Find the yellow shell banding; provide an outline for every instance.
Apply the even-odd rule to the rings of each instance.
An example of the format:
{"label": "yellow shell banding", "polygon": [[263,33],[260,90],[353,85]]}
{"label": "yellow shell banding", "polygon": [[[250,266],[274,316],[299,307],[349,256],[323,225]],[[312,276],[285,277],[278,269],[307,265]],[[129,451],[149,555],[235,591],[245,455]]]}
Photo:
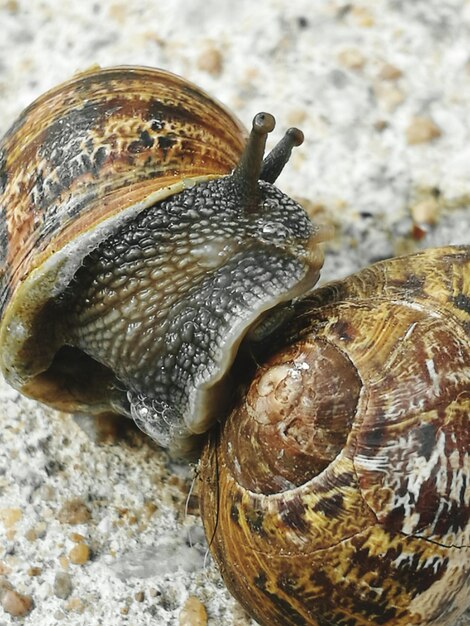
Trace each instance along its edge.
{"label": "yellow shell banding", "polygon": [[379,263],[346,279],[327,285],[296,303],[289,322],[256,357],[258,369],[236,409],[206,447],[200,465],[200,488],[203,518],[208,542],[226,583],[248,612],[263,626],[350,624],[356,626],[453,626],[468,605],[470,596],[470,246],[440,248]]}

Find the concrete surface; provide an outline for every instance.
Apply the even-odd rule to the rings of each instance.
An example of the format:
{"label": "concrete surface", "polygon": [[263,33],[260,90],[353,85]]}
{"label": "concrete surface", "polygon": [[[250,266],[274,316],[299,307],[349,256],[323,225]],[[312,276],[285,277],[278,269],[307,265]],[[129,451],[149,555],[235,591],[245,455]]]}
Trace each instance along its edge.
{"label": "concrete surface", "polygon": [[[24,106],[46,89],[93,64],[141,64],[162,67],[190,78],[231,107],[248,126],[255,112],[268,109],[279,123],[268,144],[272,146],[290,124],[301,126],[307,138],[278,182],[283,191],[301,200],[316,219],[335,223],[338,237],[328,245],[323,280],[345,275],[378,259],[430,246],[470,242],[470,3],[463,0],[365,1],[359,3],[265,0],[230,3],[219,0],[174,1],[165,3],[107,1],[0,0],[0,135],[5,131]],[[0,575],[16,592],[32,597],[35,607],[25,618],[15,618],[0,609],[0,626],[22,623],[26,626],[163,625],[194,624],[180,613],[188,595],[196,595],[207,608],[209,626],[247,626],[252,623],[226,591],[207,553],[199,519],[186,505],[192,470],[176,465],[134,428],[103,424],[98,434],[92,424],[50,411],[22,397],[3,384],[0,388]],[[458,624],[470,623],[470,611]]]}

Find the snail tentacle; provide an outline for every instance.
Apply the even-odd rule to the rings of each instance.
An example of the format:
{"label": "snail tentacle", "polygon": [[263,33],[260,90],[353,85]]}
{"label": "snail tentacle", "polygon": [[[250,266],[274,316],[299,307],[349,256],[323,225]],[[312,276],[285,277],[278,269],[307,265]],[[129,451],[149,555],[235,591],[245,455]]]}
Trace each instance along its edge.
{"label": "snail tentacle", "polygon": [[302,131],[294,127],[287,130],[284,136],[272,150],[268,153],[263,162],[259,179],[273,184],[277,179],[290,158],[293,148],[301,145],[304,140],[304,135]]}
{"label": "snail tentacle", "polygon": [[255,209],[258,204],[259,194],[259,185],[258,183],[262,166],[267,136],[275,128],[275,119],[271,114],[262,112],[254,117],[250,134],[244,150],[236,167],[231,176],[234,192],[241,200],[247,211]]}

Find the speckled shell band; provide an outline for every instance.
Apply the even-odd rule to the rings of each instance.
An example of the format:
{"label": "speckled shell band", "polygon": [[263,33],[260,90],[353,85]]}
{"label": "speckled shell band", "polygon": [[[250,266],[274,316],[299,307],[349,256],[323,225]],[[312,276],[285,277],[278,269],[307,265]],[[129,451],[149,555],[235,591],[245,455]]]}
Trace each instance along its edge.
{"label": "speckled shell band", "polygon": [[[47,92],[27,108],[8,132],[0,145],[0,310],[4,315],[0,331],[3,348],[2,369],[7,379],[18,387],[43,366],[39,352],[31,345],[32,324],[37,312],[52,295],[57,295],[72,277],[82,258],[104,238],[149,205],[201,180],[205,180],[230,173],[238,161],[246,140],[246,131],[232,114],[194,85],[165,71],[147,68],[122,67],[105,70],[92,69]],[[29,359],[24,358],[23,350],[28,351]]]}
{"label": "speckled shell band", "polygon": [[[263,626],[385,625],[453,625],[470,592],[470,467],[469,460],[470,438],[470,247],[448,247],[382,262],[347,279],[326,286],[300,302],[282,337],[268,351],[275,355],[264,361],[244,400],[206,450],[201,465],[202,503],[206,534],[227,585]],[[331,458],[318,466],[315,453],[331,446]],[[323,425],[322,412],[337,403],[340,416],[330,415]],[[316,364],[312,356],[316,351],[321,359]],[[328,428],[336,418],[332,435]]]}

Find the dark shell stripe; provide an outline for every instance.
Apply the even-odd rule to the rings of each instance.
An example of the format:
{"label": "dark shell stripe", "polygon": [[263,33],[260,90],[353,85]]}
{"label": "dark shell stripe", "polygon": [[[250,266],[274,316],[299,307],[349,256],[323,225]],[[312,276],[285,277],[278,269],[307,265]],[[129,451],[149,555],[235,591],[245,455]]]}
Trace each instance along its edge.
{"label": "dark shell stripe", "polygon": [[[219,561],[224,562],[224,553],[237,554],[237,563],[244,563],[238,579],[233,572],[222,571],[227,585],[261,623],[283,626],[287,624],[343,624],[358,626],[385,624],[397,626],[432,624],[432,620],[424,621],[424,611],[433,614],[437,625],[445,614],[442,598],[454,606],[456,595],[465,593],[468,573],[464,568],[465,557],[458,548],[439,546],[418,537],[392,532],[379,525],[366,510],[349,510],[340,526],[333,515],[314,517],[309,494],[302,497],[305,504],[303,519],[308,528],[295,531],[288,517],[279,497],[263,498],[245,494],[239,504],[236,519],[222,503],[233,501],[237,487],[227,478],[224,459],[219,457],[219,481],[217,530],[212,546],[213,551],[219,552]],[[319,532],[318,524],[332,533],[328,548],[320,548],[315,541]],[[257,525],[253,525],[249,511],[257,511]],[[204,503],[205,507],[217,507],[217,500]],[[224,532],[224,541],[220,542],[220,532]]]}
{"label": "dark shell stripe", "polygon": [[105,70],[95,70],[78,76],[43,95],[26,109],[3,139],[0,148],[0,237],[3,278],[0,294],[0,307],[4,306],[19,282],[56,250],[76,236],[127,207],[141,201],[157,189],[171,184],[182,178],[228,174],[237,162],[243,147],[245,131],[238,121],[220,105],[196,87],[169,73],[154,69],[122,67]]}
{"label": "dark shell stripe", "polygon": [[[207,537],[213,537],[212,548],[229,588],[262,624],[279,625],[392,626],[453,624],[470,593],[470,416],[470,311],[466,305],[470,294],[470,246],[437,249],[380,263],[353,276],[320,289],[297,305],[297,315],[289,322],[279,343],[268,350],[275,353],[286,343],[289,359],[294,359],[311,342],[327,342],[346,354],[358,372],[362,386],[355,412],[355,421],[342,451],[324,471],[297,487],[281,485],[278,491],[266,496],[242,485],[241,477],[252,456],[263,467],[266,456],[257,434],[250,438],[250,423],[268,419],[248,402],[223,426],[218,445],[209,447],[202,461],[201,477],[213,476],[216,485],[203,490],[202,507]],[[266,363],[259,369],[269,371]],[[261,467],[261,476],[269,471]]]}

